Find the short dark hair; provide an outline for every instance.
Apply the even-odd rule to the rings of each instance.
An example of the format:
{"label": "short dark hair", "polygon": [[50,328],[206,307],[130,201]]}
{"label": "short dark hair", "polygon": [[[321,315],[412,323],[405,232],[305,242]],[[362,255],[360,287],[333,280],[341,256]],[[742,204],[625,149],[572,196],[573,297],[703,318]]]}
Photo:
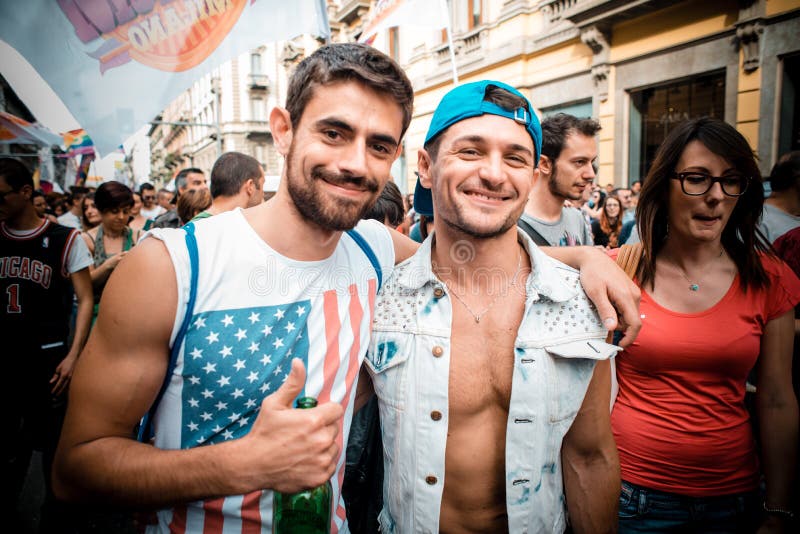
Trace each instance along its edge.
{"label": "short dark hair", "polygon": [[[505,89],[489,83],[486,87],[483,100],[495,104],[508,111],[512,111],[523,108],[529,111],[527,112],[533,113],[525,99],[512,93]],[[443,134],[448,129],[445,129],[427,142],[423,147],[428,154],[432,161],[437,158]]]}
{"label": "short dark hair", "polygon": [[211,171],[210,192],[212,199],[219,197],[229,197],[237,195],[246,181],[250,179],[257,180],[263,172],[261,165],[255,158],[239,152],[228,152],[221,155],[215,162]]}
{"label": "short dark hair", "polygon": [[133,194],[130,188],[119,182],[115,181],[109,181],[100,185],[96,191],[94,201],[98,210],[103,213],[116,209],[128,207],[132,207],[134,203]]}
{"label": "short dark hair", "polygon": [[155,187],[150,183],[142,183],[139,189],[139,194],[142,195],[144,191],[155,191]]}
{"label": "short dark hair", "polygon": [[187,178],[188,174],[195,173],[204,175],[204,172],[198,168],[191,167],[183,169],[177,174],[175,178],[175,182],[176,190],[182,188],[186,187]]}
{"label": "short dark hair", "polygon": [[800,188],[800,151],[792,151],[782,156],[776,164],[772,168],[769,179],[772,191],[784,191],[794,187]]}
{"label": "short dark hair", "polygon": [[212,202],[210,191],[204,188],[203,189],[191,190],[180,196],[177,203],[177,211],[180,221],[184,224],[188,222],[198,213],[208,208]]}
{"label": "short dark hair", "polygon": [[542,155],[546,156],[552,161],[556,160],[565,146],[566,139],[570,134],[578,133],[587,137],[593,137],[600,131],[601,127],[600,123],[596,120],[589,118],[580,118],[564,113],[558,113],[543,120],[541,124],[542,130]]}
{"label": "short dark hair", "polygon": [[764,191],[761,176],[753,151],[745,138],[732,126],[719,119],[707,117],[702,117],[685,121],[675,126],[657,150],[654,161],[643,183],[636,212],[636,218],[644,253],[637,272],[637,278],[642,285],[646,285],[655,278],[656,259],[665,242],[668,230],[668,204],[670,183],[676,172],[676,167],[687,145],[696,140],[703,144],[708,150],[724,159],[734,168],[750,179],[746,191],[739,197],[734,209],[722,233],[721,240],[724,249],[735,263],[739,272],[740,284],[743,289],[764,287],[768,280],[760,259],[761,254],[773,255],[771,248],[761,237],[756,225],[761,216],[764,202]]}
{"label": "short dark hair", "polygon": [[39,197],[45,198],[46,201],[46,198],[44,194],[41,190],[36,189],[36,190],[33,191],[31,195],[31,200],[32,200]]}
{"label": "short dark hair", "polygon": [[32,189],[34,185],[33,178],[33,174],[22,162],[15,158],[5,157],[0,158],[0,175],[4,178],[6,182],[14,191],[18,191],[25,186],[30,186]]}
{"label": "short dark hair", "polygon": [[373,207],[364,215],[363,219],[374,219],[384,224],[388,219],[389,224],[396,227],[402,223],[404,218],[405,213],[402,194],[396,184],[392,181],[388,181],[385,186]]}
{"label": "short dark hair", "polygon": [[401,138],[411,121],[414,93],[411,83],[400,66],[388,56],[368,45],[356,43],[337,43],[323,46],[299,63],[289,81],[286,102],[286,108],[289,112],[293,128],[297,127],[306,106],[313,96],[316,87],[339,81],[354,81],[360,83],[381,94],[388,95],[400,106],[403,116]]}

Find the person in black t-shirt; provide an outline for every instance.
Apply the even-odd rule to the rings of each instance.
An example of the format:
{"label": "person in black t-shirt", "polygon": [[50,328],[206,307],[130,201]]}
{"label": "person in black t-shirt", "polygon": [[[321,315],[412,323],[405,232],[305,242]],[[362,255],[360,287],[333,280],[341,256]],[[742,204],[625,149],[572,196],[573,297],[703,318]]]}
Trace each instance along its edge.
{"label": "person in black t-shirt", "polygon": [[[4,414],[3,499],[4,518],[13,518],[33,449],[42,449],[45,474],[46,495],[43,524],[51,519],[47,513],[53,497],[50,487],[50,470],[65,410],[66,394],[74,365],[88,335],[92,304],[92,287],[88,268],[92,260],[78,230],[53,223],[39,216],[32,202],[33,183],[30,171],[17,160],[3,157],[0,161],[0,300],[0,338],[3,344],[3,364],[7,379],[2,389]],[[78,312],[72,343],[68,342],[73,289],[78,301]]]}

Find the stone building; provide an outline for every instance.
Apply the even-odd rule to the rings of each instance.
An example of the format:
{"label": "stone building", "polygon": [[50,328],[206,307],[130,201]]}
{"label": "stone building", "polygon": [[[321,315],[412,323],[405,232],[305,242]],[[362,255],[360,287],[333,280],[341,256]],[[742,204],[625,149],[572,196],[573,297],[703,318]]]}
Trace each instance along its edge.
{"label": "stone building", "polygon": [[284,104],[288,73],[309,49],[313,51],[320,44],[313,37],[300,37],[293,41],[267,44],[243,54],[223,64],[201,78],[171,103],[155,118],[148,134],[151,147],[151,180],[166,184],[182,168],[197,167],[209,174],[214,162],[221,152],[238,151],[255,157],[265,168],[268,189],[274,189],[284,164],[275,149],[269,127],[268,114],[273,107]]}

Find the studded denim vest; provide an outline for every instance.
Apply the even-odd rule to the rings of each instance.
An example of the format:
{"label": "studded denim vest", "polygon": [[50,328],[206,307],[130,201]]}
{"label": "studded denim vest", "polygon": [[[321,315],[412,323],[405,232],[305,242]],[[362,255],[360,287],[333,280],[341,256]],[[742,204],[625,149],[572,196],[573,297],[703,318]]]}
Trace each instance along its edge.
{"label": "studded denim vest", "polygon": [[[565,504],[560,456],[562,440],[580,408],[597,360],[609,358],[618,349],[603,342],[606,332],[591,303],[580,288],[578,272],[544,255],[524,233],[520,233],[534,268],[526,283],[527,296],[525,313],[515,343],[515,357],[506,438],[506,501],[510,533],[563,532],[565,525]],[[379,401],[385,457],[384,506],[379,518],[382,532],[438,532],[444,476],[448,418],[448,388],[452,302],[447,289],[431,271],[431,239],[427,240],[413,257],[398,266],[377,299],[372,338],[366,360]]]}

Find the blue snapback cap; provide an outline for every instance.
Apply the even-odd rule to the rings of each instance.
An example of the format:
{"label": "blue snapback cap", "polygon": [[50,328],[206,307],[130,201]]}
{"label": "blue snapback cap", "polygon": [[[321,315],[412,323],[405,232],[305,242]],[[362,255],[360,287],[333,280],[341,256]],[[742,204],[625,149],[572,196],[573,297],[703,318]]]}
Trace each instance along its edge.
{"label": "blue snapback cap", "polygon": [[[488,80],[468,83],[456,87],[445,94],[434,113],[424,144],[428,143],[455,123],[470,118],[487,114],[497,115],[511,119],[524,126],[532,138],[535,150],[534,165],[538,164],[539,157],[541,153],[542,137],[541,126],[528,99],[516,89],[501,82]],[[528,106],[528,110],[521,107],[510,111],[496,104],[484,100],[487,86],[496,86],[524,99]],[[431,190],[423,187],[418,179],[415,190],[414,208],[417,213],[428,216],[433,216],[433,206]]]}

